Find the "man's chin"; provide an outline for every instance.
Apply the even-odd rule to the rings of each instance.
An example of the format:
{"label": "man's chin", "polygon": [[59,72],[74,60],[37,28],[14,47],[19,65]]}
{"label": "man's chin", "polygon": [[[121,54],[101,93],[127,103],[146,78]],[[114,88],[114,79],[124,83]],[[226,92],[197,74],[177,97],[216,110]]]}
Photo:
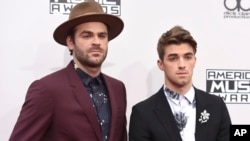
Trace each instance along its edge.
{"label": "man's chin", "polygon": [[181,81],[179,82],[178,83],[179,87],[182,87],[187,85],[188,84],[187,81]]}
{"label": "man's chin", "polygon": [[98,67],[102,67],[101,66],[103,62],[103,61],[98,60],[94,60],[88,63],[89,67],[96,67],[94,68]]}

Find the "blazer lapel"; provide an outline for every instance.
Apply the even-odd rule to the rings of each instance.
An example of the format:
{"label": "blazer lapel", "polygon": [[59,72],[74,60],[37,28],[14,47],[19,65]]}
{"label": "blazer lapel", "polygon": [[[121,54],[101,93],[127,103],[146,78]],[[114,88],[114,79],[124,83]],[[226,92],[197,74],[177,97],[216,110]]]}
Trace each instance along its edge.
{"label": "blazer lapel", "polygon": [[119,89],[118,89],[110,78],[104,74],[102,74],[103,78],[104,81],[107,88],[108,93],[109,97],[110,104],[112,116],[110,129],[110,133],[109,140],[115,140],[115,136],[116,136],[114,131],[118,131],[122,129],[119,128],[124,128],[117,125],[120,125],[120,119],[124,118],[123,117],[123,113],[121,107],[124,104],[120,103],[124,101],[119,93],[124,93]]}
{"label": "blazer lapel", "polygon": [[196,105],[196,124],[195,139],[198,141],[202,140],[203,141],[206,139],[206,134],[207,132],[206,123],[202,123],[199,121],[199,117],[200,118],[202,111],[203,113],[206,108],[207,102],[202,95],[202,93],[201,93],[196,89],[195,89]]}
{"label": "blazer lapel", "polygon": [[72,89],[77,101],[82,108],[85,114],[89,120],[92,125],[93,129],[94,132],[95,130],[96,135],[100,141],[102,140],[101,133],[96,113],[93,107],[93,104],[86,89],[85,88],[82,83],[82,81],[78,75],[77,74],[73,67],[72,61],[67,67],[66,69],[68,74],[69,79]]}
{"label": "blazer lapel", "polygon": [[155,111],[156,114],[159,119],[159,120],[166,129],[168,135],[172,141],[180,141],[182,140],[180,135],[179,130],[177,127],[176,122],[173,115],[169,104],[163,91],[163,88],[161,88],[159,92],[156,94],[160,97],[158,97],[158,101],[156,106]]}

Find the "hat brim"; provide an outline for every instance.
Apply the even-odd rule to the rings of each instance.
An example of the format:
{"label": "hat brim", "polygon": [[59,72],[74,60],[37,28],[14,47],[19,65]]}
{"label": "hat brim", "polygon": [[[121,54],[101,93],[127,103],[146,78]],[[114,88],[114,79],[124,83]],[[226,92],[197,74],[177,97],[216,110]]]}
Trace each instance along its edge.
{"label": "hat brim", "polygon": [[66,42],[66,38],[68,35],[69,31],[73,29],[76,26],[83,23],[90,22],[101,22],[107,25],[108,31],[108,39],[109,41],[113,39],[120,34],[123,29],[124,25],[123,21],[118,17],[113,15],[103,14],[93,14],[89,15],[81,16],[65,22],[58,26],[55,30],[53,36],[55,41],[62,45],[67,46]]}

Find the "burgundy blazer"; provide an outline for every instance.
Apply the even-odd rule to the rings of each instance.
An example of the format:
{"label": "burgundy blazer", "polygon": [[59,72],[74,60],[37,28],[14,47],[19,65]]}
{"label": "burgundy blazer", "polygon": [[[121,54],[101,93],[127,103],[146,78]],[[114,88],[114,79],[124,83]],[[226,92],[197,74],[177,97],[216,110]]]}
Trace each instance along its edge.
{"label": "burgundy blazer", "polygon": [[[73,67],[72,61],[67,67],[42,78],[42,79],[34,81],[29,88],[21,111],[16,124],[10,137],[9,141],[102,141],[102,137],[96,113],[91,100],[87,91],[83,85],[80,78]],[[109,141],[127,141],[126,118],[126,92],[124,84],[120,81],[103,74],[102,75],[106,85],[110,100],[112,117],[111,122],[111,127]]]}

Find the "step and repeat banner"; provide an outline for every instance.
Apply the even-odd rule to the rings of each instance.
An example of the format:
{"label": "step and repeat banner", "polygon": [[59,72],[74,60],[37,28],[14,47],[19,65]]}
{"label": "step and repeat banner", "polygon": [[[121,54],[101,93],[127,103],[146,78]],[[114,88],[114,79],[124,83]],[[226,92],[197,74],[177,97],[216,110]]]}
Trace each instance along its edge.
{"label": "step and repeat banner", "polygon": [[[198,42],[197,61],[193,79],[194,85],[199,88],[212,94],[221,96],[227,104],[232,120],[233,124],[250,124],[250,62],[249,64],[250,56],[250,0],[244,0],[165,0],[149,1],[143,0],[96,0],[102,5],[105,12],[121,17],[124,21],[125,25],[124,29],[120,36],[110,42],[109,47],[109,53],[103,67],[102,71],[121,80],[125,83],[127,90],[127,98],[128,104],[127,111],[128,123],[132,106],[138,102],[147,98],[159,90],[163,83],[163,72],[158,69],[157,64],[158,58],[156,48],[158,39],[162,33],[168,30],[174,26],[179,25],[190,31],[193,36]],[[0,29],[1,39],[0,64],[1,68],[0,91],[0,141],[7,141],[16,121],[25,98],[26,92],[31,82],[64,67],[72,59],[67,48],[56,43],[53,39],[52,35],[55,28],[64,21],[68,19],[68,15],[72,7],[76,4],[85,0],[45,0],[41,1],[27,0],[12,0],[10,1],[1,1],[0,9],[1,15]]]}

